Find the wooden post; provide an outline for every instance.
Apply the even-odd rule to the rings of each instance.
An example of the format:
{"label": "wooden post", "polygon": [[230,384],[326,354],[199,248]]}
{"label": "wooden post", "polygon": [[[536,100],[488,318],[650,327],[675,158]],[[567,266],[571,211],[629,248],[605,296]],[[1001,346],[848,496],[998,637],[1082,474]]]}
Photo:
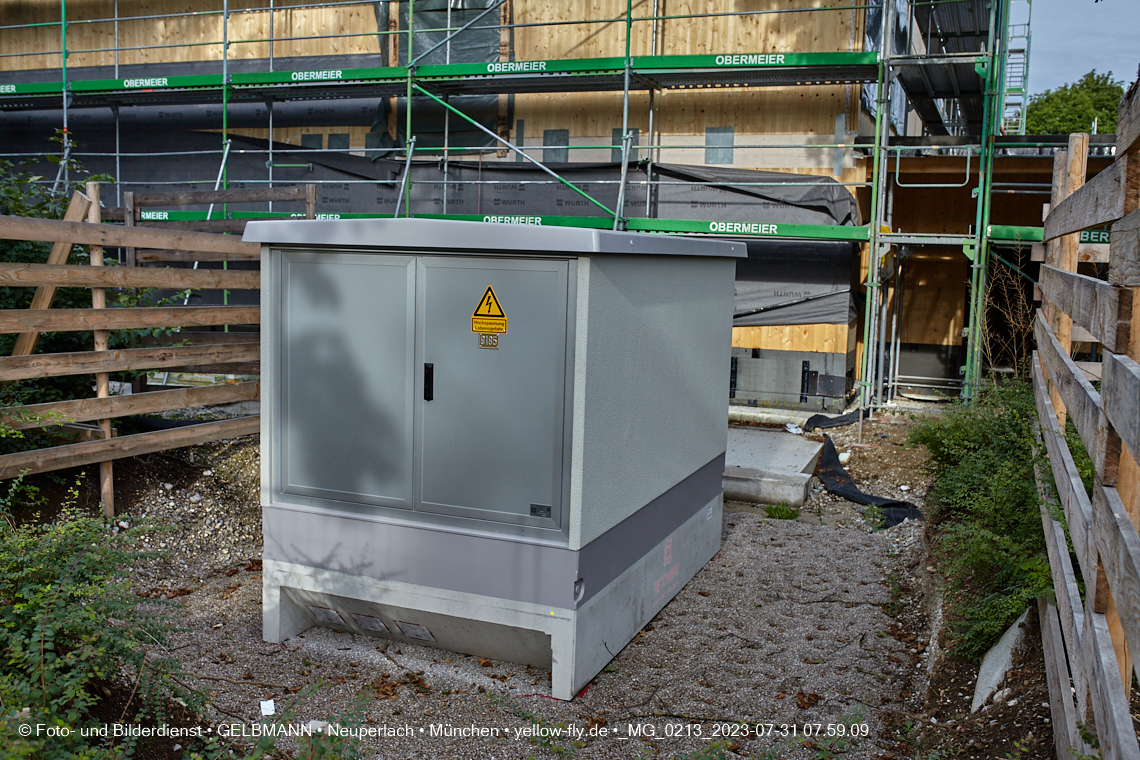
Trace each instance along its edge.
{"label": "wooden post", "polygon": [[[1080,187],[1084,184],[1086,171],[1089,137],[1086,133],[1071,134],[1067,151],[1057,153],[1054,158],[1053,187],[1050,208],[1054,209]],[[1046,263],[1058,269],[1073,272],[1077,271],[1077,250],[1079,242],[1079,232],[1050,241],[1047,245]],[[1071,352],[1072,319],[1060,309],[1051,304],[1046,304],[1045,314],[1054,333],[1067,353]],[[1050,387],[1050,394],[1062,431],[1066,424],[1066,409],[1056,388]]]}
{"label": "wooden post", "polygon": [[[134,193],[129,191],[123,193],[124,215],[124,220],[125,226],[130,227],[135,226],[135,210]],[[136,266],[136,249],[133,247],[126,247],[126,266],[131,267]]]}
{"label": "wooden post", "polygon": [[317,197],[317,186],[314,184],[307,184],[305,187],[306,219],[315,219],[315,208]]}
{"label": "wooden post", "polygon": [[[104,516],[110,520],[114,515],[113,466],[110,460],[100,462],[100,492]],[[85,187],[91,203],[87,222],[94,224],[101,224],[101,212],[99,200],[99,185],[95,182],[88,182]],[[109,374],[105,372],[95,373],[97,398],[106,398],[110,396],[109,387]],[[108,351],[108,332],[104,330],[94,330],[94,351]],[[106,309],[106,296],[104,288],[92,288],[92,309]],[[103,246],[89,245],[91,266],[99,267],[103,266]],[[99,424],[104,440],[112,437],[111,419],[100,419]]]}
{"label": "wooden post", "polygon": [[[79,222],[86,218],[91,201],[77,190],[71,199],[63,220],[71,222]],[[38,340],[39,332],[19,334],[12,353],[16,356],[24,356],[32,354]],[[45,309],[50,308],[56,288],[52,286],[41,286],[35,291],[29,309]],[[53,246],[46,263],[50,265],[63,265],[67,263],[73,244],[69,242],[56,242]]]}

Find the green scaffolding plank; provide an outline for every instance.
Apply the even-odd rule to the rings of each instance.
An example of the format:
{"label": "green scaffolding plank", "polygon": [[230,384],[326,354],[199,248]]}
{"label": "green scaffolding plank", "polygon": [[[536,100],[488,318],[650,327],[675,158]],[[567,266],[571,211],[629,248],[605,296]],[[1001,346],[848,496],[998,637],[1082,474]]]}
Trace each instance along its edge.
{"label": "green scaffolding plank", "polygon": [[161,76],[103,80],[82,80],[69,82],[68,86],[71,91],[76,92],[144,91],[158,89],[222,87],[222,75],[196,75],[194,76]]}
{"label": "green scaffolding plank", "polygon": [[[253,211],[234,211],[229,213],[229,217],[233,219],[247,219],[251,220],[264,219],[306,219],[305,214],[301,212],[275,212]],[[391,214],[347,213],[315,213],[315,219],[320,220],[391,218]]]}
{"label": "green scaffolding plank", "polygon": [[253,85],[278,84],[299,84],[335,82],[340,83],[348,82],[407,79],[407,67],[373,67],[367,68],[326,69],[282,71],[253,73],[233,73],[230,78],[231,84],[237,87]]}
{"label": "green scaffolding plank", "polygon": [[[630,218],[627,222],[628,231],[794,238],[804,239],[841,240],[864,242],[869,239],[869,228],[864,226],[818,225],[662,219]],[[481,222],[485,223],[569,227],[610,230],[614,220],[610,217],[467,214],[413,214],[414,218]],[[302,215],[285,212],[234,211],[230,216],[235,219],[268,219],[295,218]],[[391,218],[391,214],[318,213],[315,218],[324,220],[378,218]],[[198,219],[204,218],[205,212],[180,212],[184,214],[199,214]]]}
{"label": "green scaffolding plank", "polygon": [[[208,211],[176,211],[145,209],[139,209],[138,213],[141,221],[145,222],[150,221],[193,221],[206,220]],[[210,215],[209,219],[219,220],[225,217],[218,209],[212,214]]]}
{"label": "green scaffolding plank", "polygon": [[752,222],[630,218],[627,223],[630,231],[669,232],[699,234],[732,235],[810,239],[865,241],[869,240],[869,228],[864,226],[814,225]]}
{"label": "green scaffolding plank", "polygon": [[[989,225],[989,236],[991,240],[1035,243],[1043,241],[1043,227],[1010,226],[1002,225]],[[1082,230],[1079,234],[1079,243],[1084,244],[1107,244],[1111,242],[1111,233],[1109,229]]]}
{"label": "green scaffolding plank", "polygon": [[988,235],[991,240],[995,240],[1027,242],[1041,242],[1043,238],[1043,228],[1039,227],[1010,226],[1006,225],[990,225],[988,228]]}
{"label": "green scaffolding plank", "polygon": [[613,217],[534,216],[528,215],[473,215],[413,214],[415,218],[482,222],[487,223],[520,225],[573,227],[597,229],[611,229],[613,225]]}
{"label": "green scaffolding plank", "polygon": [[417,79],[426,80],[474,76],[558,73],[581,74],[595,74],[602,71],[619,72],[624,69],[624,59],[619,57],[607,58],[511,61],[491,62],[470,64],[428,65],[418,66],[416,70]]}
{"label": "green scaffolding plank", "polygon": [[27,94],[62,95],[62,81],[51,82],[26,83],[8,84],[9,83],[0,84],[0,95],[17,94]]}
{"label": "green scaffolding plank", "polygon": [[636,71],[654,71],[678,69],[757,68],[847,66],[858,65],[873,66],[878,64],[878,54],[873,52],[835,52],[831,53],[769,53],[636,57],[632,59],[632,68]]}

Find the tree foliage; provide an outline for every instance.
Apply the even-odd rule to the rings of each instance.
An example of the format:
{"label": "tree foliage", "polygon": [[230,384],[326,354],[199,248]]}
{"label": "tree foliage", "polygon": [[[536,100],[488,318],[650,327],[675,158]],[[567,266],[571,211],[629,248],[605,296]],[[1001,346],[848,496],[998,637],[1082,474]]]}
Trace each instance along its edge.
{"label": "tree foliage", "polygon": [[1083,76],[1078,82],[1070,84],[1032,96],[1026,111],[1026,134],[1068,134],[1078,132],[1090,132],[1095,118],[1098,132],[1103,134],[1115,132],[1118,105],[1124,93],[1122,81],[1113,80],[1111,71],[1100,75],[1094,69]]}

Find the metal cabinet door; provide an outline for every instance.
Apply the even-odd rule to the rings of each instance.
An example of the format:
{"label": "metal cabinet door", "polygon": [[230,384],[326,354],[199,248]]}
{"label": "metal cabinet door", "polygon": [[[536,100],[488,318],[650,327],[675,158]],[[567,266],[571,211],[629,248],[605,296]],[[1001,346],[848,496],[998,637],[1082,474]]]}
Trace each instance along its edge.
{"label": "metal cabinet door", "polygon": [[368,505],[412,509],[413,500],[413,447],[415,299],[415,258],[404,255],[284,252],[281,261],[282,330],[278,401],[281,422],[279,468],[282,493]]}
{"label": "metal cabinet door", "polygon": [[[538,528],[560,529],[563,524],[563,471],[568,285],[569,262],[562,260],[536,260],[421,257],[418,271],[417,422],[417,510]],[[505,332],[494,332],[498,347],[481,347],[479,333],[473,331],[473,313],[502,312]],[[488,288],[492,289],[499,308],[486,309]]]}

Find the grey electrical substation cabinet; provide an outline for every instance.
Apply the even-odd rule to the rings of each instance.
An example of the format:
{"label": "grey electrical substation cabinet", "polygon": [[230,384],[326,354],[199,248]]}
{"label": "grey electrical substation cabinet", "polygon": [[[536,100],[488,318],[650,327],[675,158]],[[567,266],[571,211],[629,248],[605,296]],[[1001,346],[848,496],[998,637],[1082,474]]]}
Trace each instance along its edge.
{"label": "grey electrical substation cabinet", "polygon": [[276,643],[315,625],[552,669],[552,695],[569,700],[719,551],[735,259],[745,255],[744,243],[528,225],[410,219],[251,222],[243,239],[262,243],[262,374],[263,636]]}

